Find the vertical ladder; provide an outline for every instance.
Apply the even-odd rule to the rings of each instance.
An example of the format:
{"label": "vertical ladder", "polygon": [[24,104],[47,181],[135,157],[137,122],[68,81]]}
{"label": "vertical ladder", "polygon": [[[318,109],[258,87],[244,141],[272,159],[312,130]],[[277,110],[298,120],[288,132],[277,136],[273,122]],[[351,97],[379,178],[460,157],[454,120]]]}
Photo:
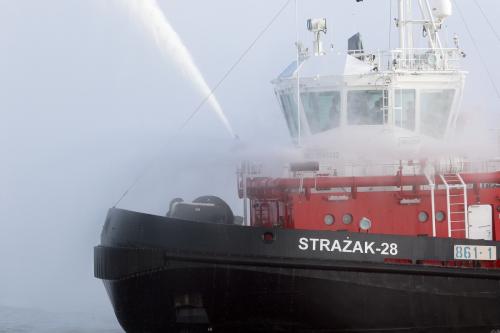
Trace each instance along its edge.
{"label": "vertical ladder", "polygon": [[434,175],[430,175],[426,173],[425,176],[426,176],[431,193],[431,209],[432,215],[431,213],[432,219],[432,229],[433,237],[436,237],[436,228],[435,209],[435,192],[436,186],[434,180]]}
{"label": "vertical ladder", "polygon": [[448,236],[449,237],[456,236],[456,233],[463,232],[465,233],[465,238],[469,238],[467,204],[467,186],[459,174],[450,173],[448,174],[441,174],[440,177],[446,189],[447,203]]}

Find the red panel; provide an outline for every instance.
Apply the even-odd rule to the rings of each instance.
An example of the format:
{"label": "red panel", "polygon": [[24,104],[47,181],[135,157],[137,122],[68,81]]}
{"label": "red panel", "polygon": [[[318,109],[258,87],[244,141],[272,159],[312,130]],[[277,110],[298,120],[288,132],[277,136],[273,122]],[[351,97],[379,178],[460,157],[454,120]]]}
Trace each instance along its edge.
{"label": "red panel", "polygon": [[[432,217],[430,191],[420,191],[416,193],[409,191],[373,191],[369,192],[357,192],[355,196],[351,196],[351,193],[302,193],[281,194],[286,199],[278,200],[252,200],[252,225],[278,225],[290,228],[316,230],[345,230],[353,232],[362,232],[359,227],[359,222],[364,216],[372,221],[372,228],[367,232],[374,233],[408,235],[425,235],[432,236]],[[494,231],[495,239],[500,239],[500,212],[496,211],[496,207],[500,205],[498,189],[491,188],[487,189],[468,190],[468,204],[490,204],[494,206]],[[446,191],[440,190],[435,192],[435,212],[441,211],[445,213],[445,220],[440,222],[436,221],[436,237],[448,237]],[[324,224],[324,217],[327,213],[335,216],[335,222],[332,226]],[[349,224],[344,224],[341,217],[345,214],[352,214],[353,222]],[[421,200],[416,204],[401,204],[401,198]],[[427,213],[428,217],[427,222],[419,222],[418,215],[422,211]],[[347,200],[341,201],[332,201],[328,199],[333,196],[340,197],[351,197]],[[465,232],[456,233],[452,236],[458,238],[465,237]]]}

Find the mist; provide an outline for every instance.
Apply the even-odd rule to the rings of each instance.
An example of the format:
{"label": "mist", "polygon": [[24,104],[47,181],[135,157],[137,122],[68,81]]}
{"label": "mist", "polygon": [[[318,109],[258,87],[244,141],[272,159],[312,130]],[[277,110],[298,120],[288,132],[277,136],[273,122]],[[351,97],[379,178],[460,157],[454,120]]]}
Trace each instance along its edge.
{"label": "mist", "polygon": [[[171,134],[177,131],[214,85],[254,39],[282,5],[283,1],[242,1],[216,0],[208,2],[158,0],[158,6],[169,21],[163,21],[157,12],[159,25],[170,24],[187,47],[171,51],[159,49],[168,37],[158,35],[152,22],[142,25],[114,0],[50,0],[41,2],[30,0],[0,1],[0,151],[2,158],[0,169],[0,306],[41,309],[45,311],[88,313],[113,318],[111,306],[101,282],[93,277],[93,246],[98,244],[100,232],[107,211],[139,175],[143,175],[118,207],[164,215],[173,197],[182,197],[188,201],[205,194],[218,195],[228,202],[237,214],[241,214],[241,203],[236,194],[236,169],[242,159],[285,160],[296,154],[270,83],[295,57],[295,11],[291,4],[216,93],[218,100],[212,98],[173,140]],[[351,2],[299,1],[300,39],[309,46],[313,37],[304,29],[307,18],[325,16],[330,23],[325,42],[340,51],[345,50],[348,37],[359,30],[363,35],[366,48],[379,48],[388,44],[389,6],[378,1]],[[484,125],[500,124],[499,101],[490,84],[483,79],[484,71],[459,17],[455,14],[447,23],[450,37],[456,31],[461,37],[461,46],[469,54],[462,65],[469,71],[463,107],[476,118],[480,108]],[[467,13],[479,43],[491,49],[485,56],[495,78],[500,79],[494,56],[500,48],[471,2],[458,0]],[[484,0],[484,7],[493,15],[500,14],[500,4]],[[190,58],[196,66],[180,67],[180,62]],[[238,133],[242,142],[235,142],[227,131]],[[395,46],[397,38],[393,30],[391,42]],[[172,55],[184,51],[178,59]],[[381,33],[373,27],[383,27]]]}

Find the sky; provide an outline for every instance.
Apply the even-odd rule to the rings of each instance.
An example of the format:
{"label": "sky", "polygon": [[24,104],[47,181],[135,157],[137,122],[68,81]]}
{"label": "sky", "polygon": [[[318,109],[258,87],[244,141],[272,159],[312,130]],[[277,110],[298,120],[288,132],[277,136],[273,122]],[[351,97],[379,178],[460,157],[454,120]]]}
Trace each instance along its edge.
{"label": "sky", "polygon": [[[203,98],[173,61],[159,51],[152,39],[118,2],[127,0],[0,0],[0,222],[0,305],[41,308],[56,311],[110,312],[111,308],[102,284],[93,277],[93,246],[97,245],[106,213],[138,175],[144,175],[119,207],[164,215],[171,198],[180,196],[192,201],[197,195],[212,194],[224,197],[238,213],[241,203],[236,197],[236,169],[243,151],[259,151],[263,157],[291,149],[291,143],[270,83],[295,57],[295,9],[292,3],[218,89],[216,96],[241,141],[233,140],[210,108],[204,106],[179,134],[173,135]],[[216,84],[286,1],[282,0],[223,0],[201,1],[158,0],[163,11],[186,45],[210,86]],[[500,42],[472,0],[457,0],[479,53],[457,11],[446,23],[449,45],[454,32],[460,36],[461,46],[467,54],[462,66],[469,72],[463,106],[464,111],[492,126],[500,127],[500,100],[488,78],[485,65],[495,82],[500,82],[500,68],[497,64]],[[313,39],[304,26],[308,17],[327,17],[329,29],[324,43],[345,52],[347,37],[361,31],[366,49],[385,49],[397,40],[395,29],[389,34],[389,1],[371,0],[363,1],[299,0],[299,36],[307,46]],[[493,28],[500,32],[500,24],[493,19],[500,15],[500,3],[496,0],[478,0],[492,22]]]}

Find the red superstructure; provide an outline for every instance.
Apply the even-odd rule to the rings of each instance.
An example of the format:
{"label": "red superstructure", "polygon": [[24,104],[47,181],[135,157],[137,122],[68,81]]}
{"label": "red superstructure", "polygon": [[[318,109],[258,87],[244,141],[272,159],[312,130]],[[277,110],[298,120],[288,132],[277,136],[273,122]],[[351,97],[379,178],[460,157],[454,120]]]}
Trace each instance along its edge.
{"label": "red superstructure", "polygon": [[[319,176],[312,178],[247,178],[247,195],[250,200],[250,220],[252,226],[279,226],[285,228],[342,231],[421,236],[433,236],[431,190],[422,188],[429,186],[427,178],[423,175],[398,175],[392,176],[350,177]],[[492,217],[493,240],[500,240],[500,193],[496,184],[500,183],[500,171],[489,173],[464,173],[460,175],[467,186],[467,205],[489,205],[494,213]],[[465,219],[463,219],[460,228],[458,219],[448,218],[447,197],[445,186],[439,176],[435,178],[436,189],[434,193],[436,220],[436,237],[448,237],[448,221],[458,224],[453,226],[451,238],[465,238]],[[463,199],[460,189],[450,193],[451,215],[465,215],[463,202],[451,198]],[[370,230],[361,230],[359,222],[363,217],[373,221]],[[328,215],[333,217],[333,221],[330,225],[324,222]],[[240,196],[243,196],[243,186],[240,182]]]}

